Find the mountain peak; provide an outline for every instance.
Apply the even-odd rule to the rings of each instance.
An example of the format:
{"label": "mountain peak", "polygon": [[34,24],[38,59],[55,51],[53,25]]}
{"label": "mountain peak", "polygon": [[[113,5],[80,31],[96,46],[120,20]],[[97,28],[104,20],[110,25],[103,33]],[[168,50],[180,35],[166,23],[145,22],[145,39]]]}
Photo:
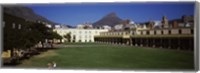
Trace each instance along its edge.
{"label": "mountain peak", "polygon": [[106,25],[113,27],[114,26],[118,24],[123,20],[117,16],[115,12],[112,12],[108,14],[98,21],[93,24],[95,27]]}
{"label": "mountain peak", "polygon": [[112,12],[108,14],[105,16],[112,17],[117,17],[116,13],[114,12]]}

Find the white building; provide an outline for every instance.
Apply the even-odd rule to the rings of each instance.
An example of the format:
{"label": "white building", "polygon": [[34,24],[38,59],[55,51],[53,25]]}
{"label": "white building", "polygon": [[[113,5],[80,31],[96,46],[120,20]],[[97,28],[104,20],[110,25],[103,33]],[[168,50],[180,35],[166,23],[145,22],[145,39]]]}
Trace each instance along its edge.
{"label": "white building", "polygon": [[76,28],[81,29],[92,29],[93,28],[92,24],[78,24]]}
{"label": "white building", "polygon": [[131,20],[129,24],[135,24],[135,22]]}
{"label": "white building", "polygon": [[55,25],[55,28],[61,28],[61,25]]}
{"label": "white building", "polygon": [[107,25],[102,26],[103,28],[104,29],[112,30],[111,29],[111,27]]}
{"label": "white building", "polygon": [[57,29],[64,28],[70,28],[66,25],[64,24],[58,24],[54,26],[56,30]]}
{"label": "white building", "polygon": [[83,29],[84,25],[80,24],[79,23],[76,27],[76,28],[81,29]]}
{"label": "white building", "polygon": [[117,24],[119,25],[115,25],[114,28],[116,30],[122,30],[123,28],[123,24]]}
{"label": "white building", "polygon": [[[53,30],[59,34],[59,35],[63,36],[69,33],[70,33],[71,38],[70,39],[71,41],[69,42],[94,42],[94,36],[99,35],[100,35],[100,32],[108,32],[108,29],[74,29],[71,28],[67,29],[55,29]],[[63,41],[67,41],[67,39],[63,39]]]}
{"label": "white building", "polygon": [[52,28],[52,25],[48,24],[44,24],[49,28]]}
{"label": "white building", "polygon": [[153,28],[161,28],[162,26],[162,25],[161,21],[154,21],[154,25]]}

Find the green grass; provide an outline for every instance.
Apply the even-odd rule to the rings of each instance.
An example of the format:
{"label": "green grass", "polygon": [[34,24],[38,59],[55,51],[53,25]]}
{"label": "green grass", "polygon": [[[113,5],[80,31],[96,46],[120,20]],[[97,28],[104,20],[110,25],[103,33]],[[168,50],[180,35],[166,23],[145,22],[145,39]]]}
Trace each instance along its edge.
{"label": "green grass", "polygon": [[[76,47],[62,48],[51,50],[48,51],[39,55],[35,56],[28,60],[22,61],[24,62],[16,67],[25,68],[47,68],[47,63],[51,61],[55,61],[60,69],[81,69],[79,68],[90,69],[176,69],[174,70],[185,69],[194,70],[194,61],[193,54],[192,52],[180,51],[164,49],[144,48],[139,47],[127,46],[108,45],[106,44],[92,43],[84,44],[78,43],[79,46],[80,45],[95,45],[97,46],[87,47]],[[73,44],[73,45],[77,45],[78,44]],[[70,43],[65,43],[68,44]]]}
{"label": "green grass", "polygon": [[83,42],[71,43],[67,42],[63,44],[68,45],[104,45],[106,44],[102,44],[90,42]]}

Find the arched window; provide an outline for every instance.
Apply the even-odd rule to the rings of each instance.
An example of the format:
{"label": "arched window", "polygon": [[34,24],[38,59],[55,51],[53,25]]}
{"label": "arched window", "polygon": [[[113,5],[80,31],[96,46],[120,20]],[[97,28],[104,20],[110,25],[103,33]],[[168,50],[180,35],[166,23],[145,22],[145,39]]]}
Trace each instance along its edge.
{"label": "arched window", "polygon": [[143,31],[141,31],[141,35],[143,35]]}
{"label": "arched window", "polygon": [[154,35],[156,35],[156,30],[154,30]]}
{"label": "arched window", "polygon": [[182,34],[182,32],[180,28],[179,30],[179,34]]}
{"label": "arched window", "polygon": [[12,26],[13,29],[15,29],[15,23],[13,23]]}
{"label": "arched window", "polygon": [[19,24],[18,27],[18,29],[21,29],[21,24]]}
{"label": "arched window", "polygon": [[194,30],[192,28],[191,30],[191,34],[194,34]]}
{"label": "arched window", "polygon": [[5,27],[5,21],[3,21],[3,25],[1,26]]}
{"label": "arched window", "polygon": [[149,31],[146,31],[146,34],[149,35]]}
{"label": "arched window", "polygon": [[167,31],[170,33],[167,34],[171,34],[171,30]]}

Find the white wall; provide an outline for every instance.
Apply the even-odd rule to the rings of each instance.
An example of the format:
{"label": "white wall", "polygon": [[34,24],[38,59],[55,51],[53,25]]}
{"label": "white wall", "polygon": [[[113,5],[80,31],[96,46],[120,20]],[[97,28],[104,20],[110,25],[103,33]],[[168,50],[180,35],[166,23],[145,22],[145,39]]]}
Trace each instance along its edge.
{"label": "white wall", "polygon": [[62,36],[66,35],[67,33],[71,32],[71,41],[75,39],[75,42],[80,42],[78,41],[85,42],[94,42],[94,36],[99,35],[100,35],[100,32],[108,32],[108,30],[106,29],[55,29],[53,30]]}

